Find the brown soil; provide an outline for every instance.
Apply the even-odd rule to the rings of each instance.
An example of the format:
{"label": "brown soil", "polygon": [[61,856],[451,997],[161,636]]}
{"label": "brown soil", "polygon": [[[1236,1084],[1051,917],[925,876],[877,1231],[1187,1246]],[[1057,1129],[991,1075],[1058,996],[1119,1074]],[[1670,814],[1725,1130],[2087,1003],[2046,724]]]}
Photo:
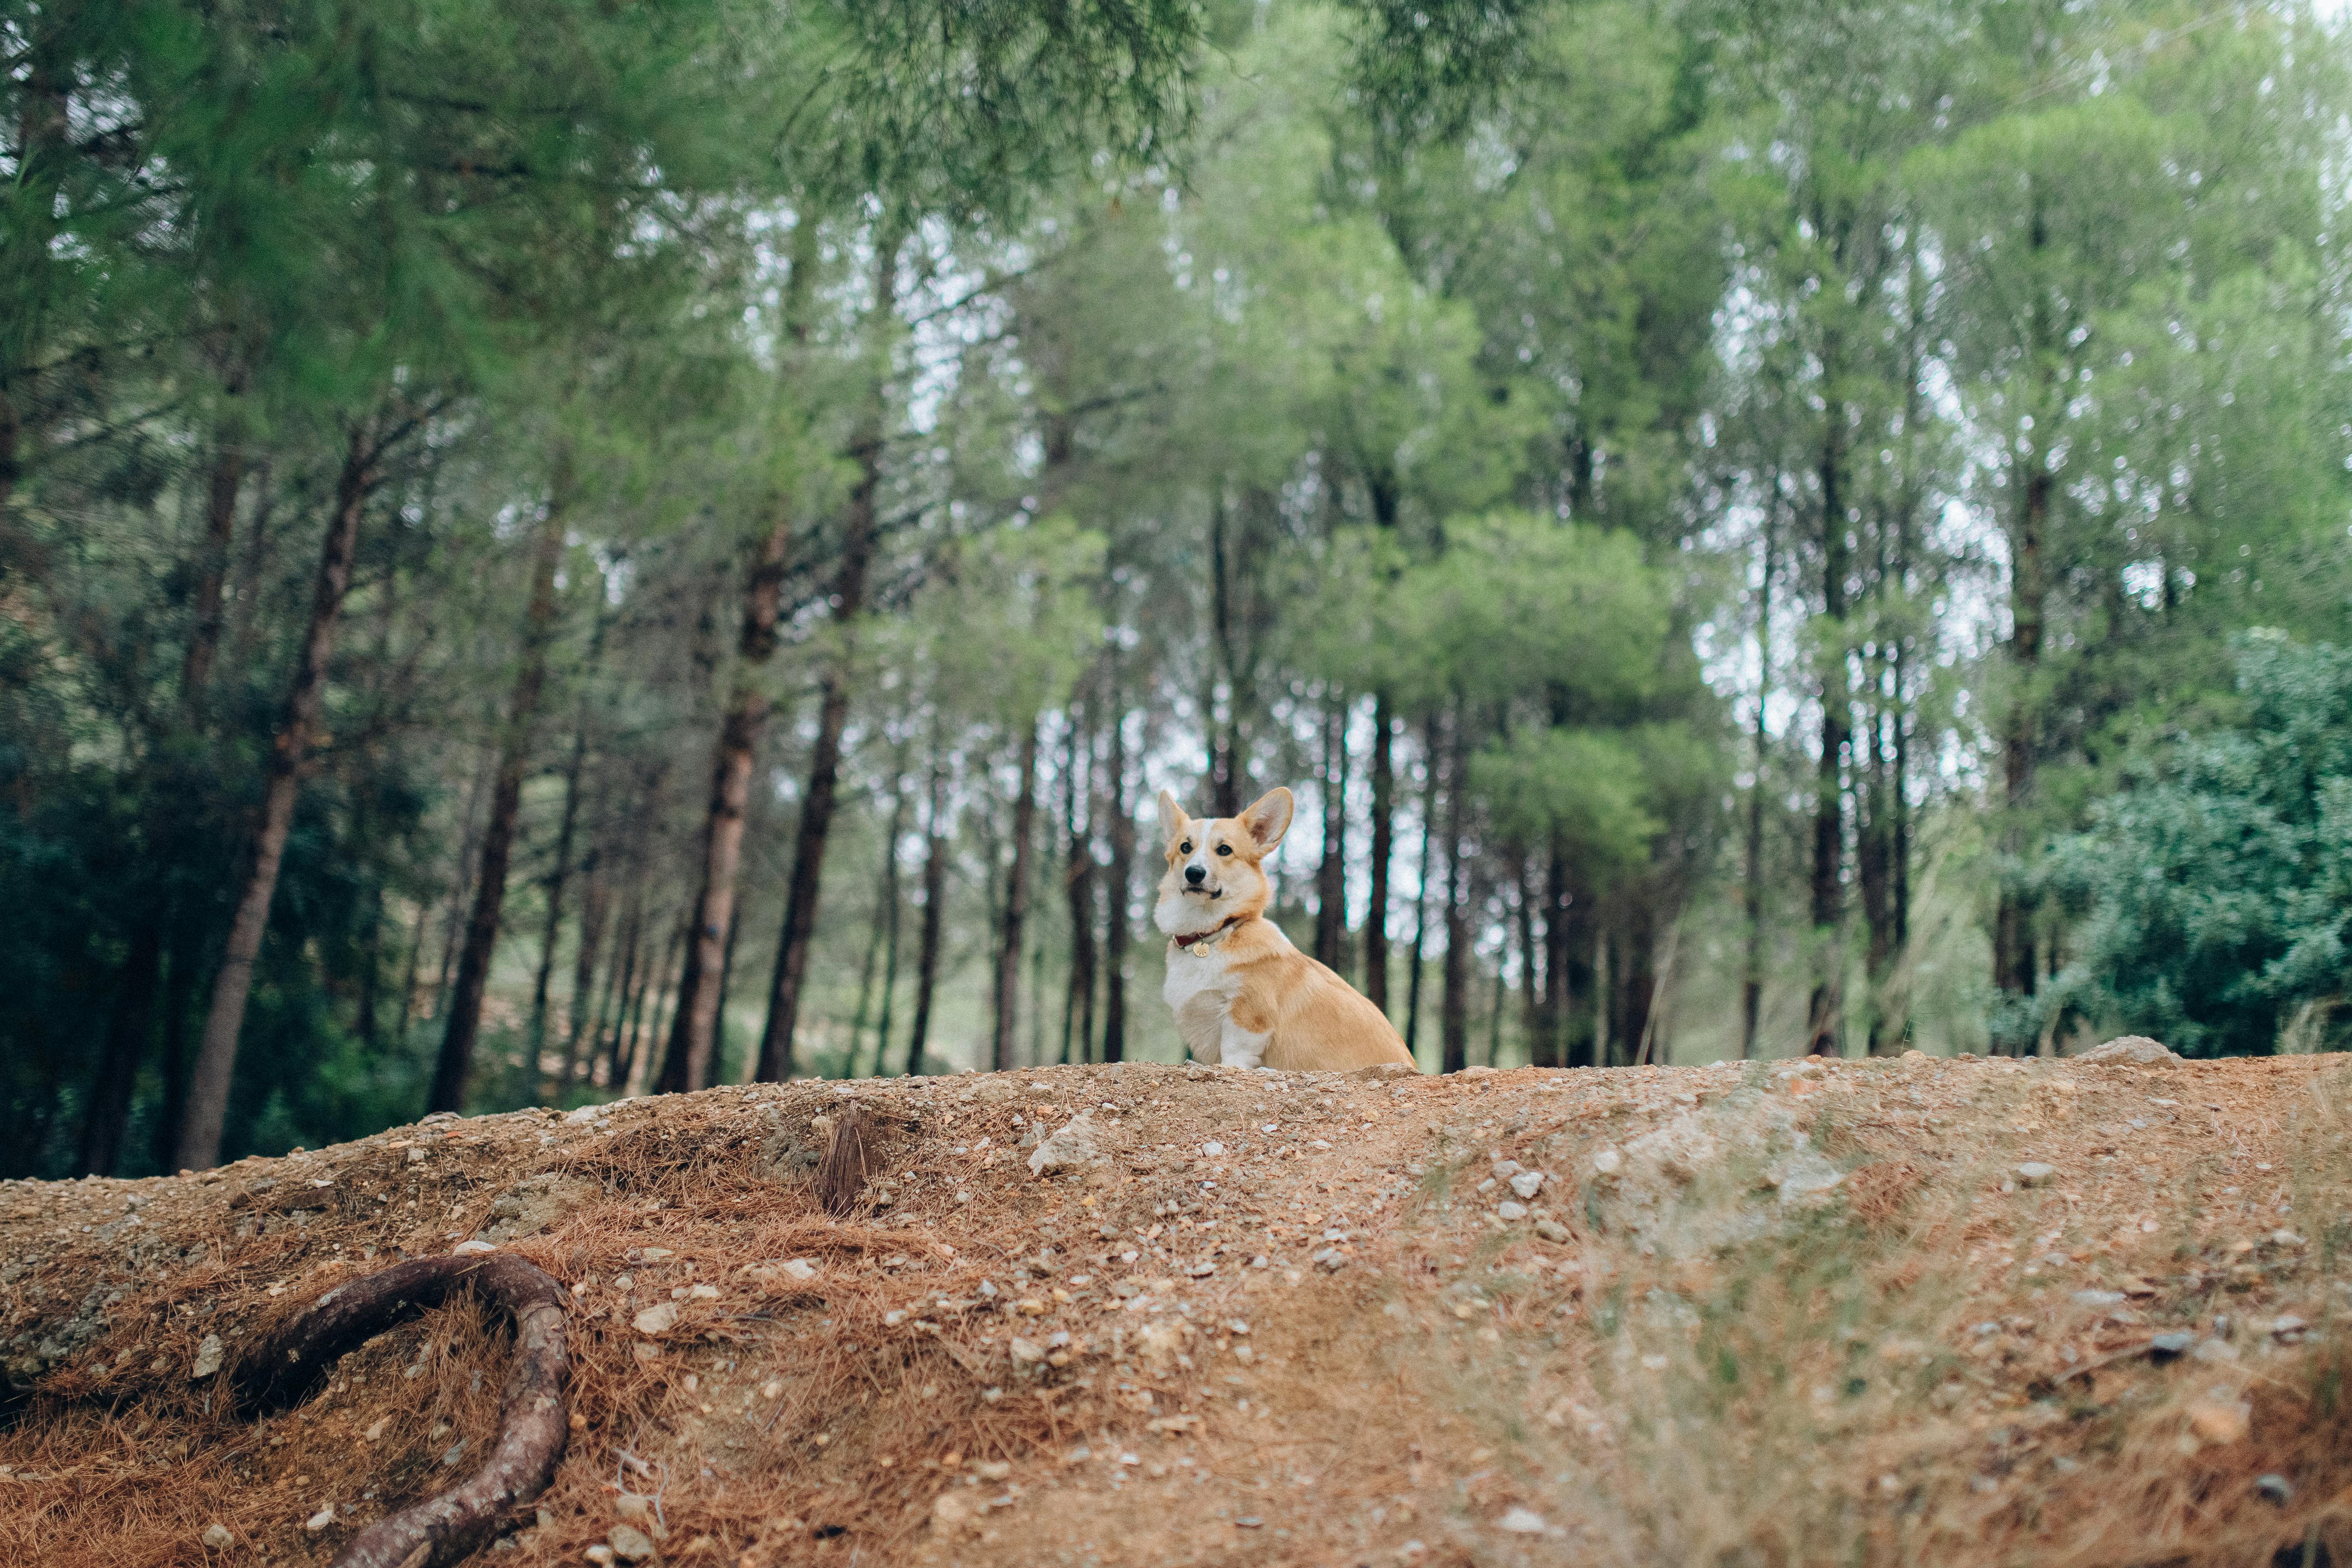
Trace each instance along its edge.
{"label": "brown soil", "polygon": [[[342,1147],[173,1180],[0,1185],[0,1357],[14,1394],[0,1438],[0,1562],[77,1564],[324,1563],[370,1521],[467,1472],[490,1436],[507,1346],[470,1300],[429,1314],[349,1355],[306,1403],[259,1421],[226,1409],[225,1373],[194,1376],[210,1335],[226,1358],[345,1278],[480,1236],[523,1256],[572,1289],[573,1436],[552,1488],[481,1561],[570,1563],[632,1523],[681,1563],[2182,1563],[2343,1562],[2352,1541],[2352,1417],[2343,1403],[2351,1078],[2341,1058],[2158,1065],[1948,1061],[1903,1060],[1384,1079],[1136,1066],[736,1089],[628,1101],[575,1120],[539,1110],[400,1130]],[[868,1111],[875,1182],[847,1220],[825,1216],[811,1187],[824,1116],[851,1099]],[[1090,1110],[1099,1160],[1041,1179],[1020,1145]],[[1544,1174],[1519,1215],[1509,1175]]]}

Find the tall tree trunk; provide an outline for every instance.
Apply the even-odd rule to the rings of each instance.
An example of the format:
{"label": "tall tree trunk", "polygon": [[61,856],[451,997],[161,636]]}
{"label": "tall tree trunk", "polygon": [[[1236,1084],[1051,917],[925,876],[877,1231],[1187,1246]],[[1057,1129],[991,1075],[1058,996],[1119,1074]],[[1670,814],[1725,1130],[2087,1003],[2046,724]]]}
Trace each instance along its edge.
{"label": "tall tree trunk", "polygon": [[1370,766],[1371,815],[1368,906],[1364,933],[1364,994],[1385,1014],[1389,1011],[1389,949],[1388,926],[1391,862],[1393,857],[1394,802],[1393,737],[1395,721],[1388,696],[1382,692],[1375,700],[1373,747]]}
{"label": "tall tree trunk", "polygon": [[653,992],[650,1015],[642,1037],[647,1055],[644,1071],[635,1076],[645,1079],[651,1078],[650,1053],[675,1020],[678,964],[688,940],[688,930],[682,921],[672,931]]}
{"label": "tall tree trunk", "polygon": [[1428,898],[1433,845],[1440,834],[1436,817],[1442,771],[1437,718],[1433,714],[1427,721],[1424,738],[1426,774],[1409,980],[1404,1043],[1409,1054],[1416,1051],[1428,920]]}
{"label": "tall tree trunk", "polygon": [[1741,1058],[1753,1057],[1759,1026],[1764,974],[1765,820],[1769,742],[1768,711],[1772,669],[1771,619],[1773,577],[1779,552],[1778,533],[1780,475],[1773,474],[1771,500],[1767,500],[1758,611],[1759,677],[1754,728],[1753,773],[1746,826],[1743,908],[1746,927],[1741,1011]]}
{"label": "tall tree trunk", "polygon": [[417,903],[415,923],[410,938],[408,957],[404,967],[404,977],[400,990],[400,1004],[394,1035],[395,1040],[404,1047],[415,1015],[415,1000],[424,948],[430,920],[430,906],[421,898]]}
{"label": "tall tree trunk", "polygon": [[[896,759],[890,780],[891,805],[877,884],[876,904],[867,953],[862,969],[857,1003],[853,1021],[845,1077],[856,1078],[861,1041],[873,1013],[873,985],[885,952],[894,941],[898,885],[898,847],[903,835],[907,795],[905,786],[906,748],[902,745]],[[887,1040],[887,1025],[877,1037],[873,1076],[882,1076]]]}
{"label": "tall tree trunk", "polygon": [[601,867],[600,846],[593,840],[582,865],[583,892],[579,938],[568,1002],[563,1059],[558,1080],[559,1098],[568,1095],[576,1081],[582,1039],[589,1026],[595,1001],[594,982],[609,911],[609,898]]}
{"label": "tall tree trunk", "polygon": [[1323,812],[1321,856],[1317,873],[1318,909],[1313,956],[1336,971],[1343,964],[1346,931],[1346,890],[1345,853],[1348,761],[1346,735],[1349,704],[1336,693],[1328,695],[1325,702],[1321,789]]}
{"label": "tall tree trunk", "polygon": [[79,1163],[85,1173],[99,1176],[114,1174],[122,1154],[138,1069],[152,1034],[163,961],[163,927],[160,916],[151,915],[134,927],[129,950],[112,987],[113,1002],[107,1038],[84,1118]]}
{"label": "tall tree trunk", "polygon": [[724,1079],[728,1051],[728,1018],[738,941],[742,925],[741,908],[739,902],[732,915],[722,953],[718,1005],[713,1036],[712,1075],[715,1082]]}
{"label": "tall tree trunk", "polygon": [[1856,791],[1858,806],[1856,878],[1866,931],[1866,975],[1869,991],[1869,1012],[1865,1039],[1866,1055],[1882,1055],[1886,1039],[1884,1013],[1885,988],[1893,954],[1892,879],[1892,810],[1887,790],[1888,748],[1885,742],[1886,716],[1874,699],[1866,710],[1857,761],[1865,781]]}
{"label": "tall tree trunk", "polygon": [[[1235,756],[1235,711],[1240,701],[1234,674],[1234,642],[1229,509],[1221,480],[1211,517],[1212,612],[1212,658],[1208,672],[1209,689],[1203,693],[1203,721],[1209,738],[1208,775],[1211,816],[1233,816],[1240,811],[1240,759]],[[1223,695],[1221,716],[1220,689]]]}
{"label": "tall tree trunk", "polygon": [[1012,858],[1005,895],[992,993],[992,1067],[999,1071],[1015,1067],[1015,1024],[1018,1008],[1019,968],[1026,919],[1036,802],[1035,788],[1039,744],[1039,721],[1034,718],[1025,725],[1019,753],[1019,784],[1013,809]]}
{"label": "tall tree trunk", "polygon": [[1522,1026],[1528,1040],[1528,1065],[1538,1067],[1561,1066],[1541,1027],[1546,1013],[1545,996],[1549,978],[1542,973],[1542,952],[1535,933],[1536,891],[1532,877],[1531,859],[1523,846],[1513,846],[1511,853],[1515,871],[1516,913],[1521,959]]}
{"label": "tall tree trunk", "polygon": [[1089,1061],[1093,1051],[1097,956],[1097,927],[1095,918],[1097,868],[1095,858],[1092,806],[1097,794],[1094,780],[1081,764],[1092,758],[1092,735],[1088,725],[1078,722],[1076,704],[1064,769],[1066,847],[1064,889],[1069,922],[1070,958],[1062,1030],[1061,1060],[1066,1063]]}
{"label": "tall tree trunk", "polygon": [[338,479],[334,508],[325,536],[302,647],[268,757],[263,805],[253,840],[252,863],[238,898],[191,1077],[175,1155],[177,1166],[200,1169],[217,1164],[244,1014],[325,688],[343,600],[348,591],[364,504],[375,483],[382,448],[366,426],[352,431]]}
{"label": "tall tree trunk", "polygon": [[[2035,994],[2036,985],[2031,904],[2020,884],[2027,846],[2025,814],[2032,799],[2038,758],[2035,686],[2042,645],[2049,578],[2045,552],[2053,481],[2044,453],[2044,426],[2053,426],[2057,407],[2056,342],[2044,296],[2037,291],[2032,300],[2028,335],[2038,380],[2034,431],[2013,453],[2011,471],[2021,498],[2010,537],[2011,637],[2008,649],[2012,689],[2002,736],[2003,808],[2000,838],[2004,867],[1996,907],[1993,961],[1996,984],[2016,1003]],[[2039,193],[2029,186],[2029,251],[2037,266],[2051,239]],[[2006,1044],[2021,1055],[2025,1041],[2021,1037]]]}
{"label": "tall tree trunk", "polygon": [[[233,538],[236,501],[244,473],[244,450],[235,428],[226,421],[215,433],[214,455],[206,482],[205,532],[198,559],[192,627],[184,656],[181,680],[183,699],[193,717],[208,689],[223,628],[224,585]],[[234,384],[228,388],[233,398],[238,389]]]}
{"label": "tall tree trunk", "polygon": [[921,1075],[937,985],[942,937],[946,874],[949,847],[943,820],[946,761],[944,740],[935,721],[927,795],[926,818],[927,848],[922,874],[923,910],[919,946],[917,994],[906,1062],[906,1076]]}
{"label": "tall tree trunk", "polygon": [[426,1016],[443,1019],[446,1018],[456,964],[461,949],[466,913],[472,900],[486,797],[497,776],[493,759],[492,764],[473,769],[463,812],[457,858],[448,899],[432,1007]]}
{"label": "tall tree trunk", "polygon": [[821,678],[819,727],[797,825],[793,868],[779,941],[756,1076],[761,1081],[781,1081],[792,1076],[794,1037],[822,888],[822,869],[835,804],[842,743],[851,703],[859,620],[865,610],[868,574],[877,542],[877,500],[882,474],[890,331],[896,299],[896,262],[904,230],[887,226],[877,247],[877,280],[868,325],[872,373],[849,452],[858,472],[845,508],[844,537],[830,601],[840,643]]}
{"label": "tall tree trunk", "polygon": [[2043,635],[2048,574],[2043,552],[2053,479],[2035,452],[2019,458],[2020,466],[2032,463],[2023,483],[2022,503],[2011,543],[2011,636],[2008,651],[2012,671],[2012,689],[2002,734],[2002,847],[2011,868],[2003,876],[1996,910],[1993,955],[1996,984],[2013,998],[2030,998],[2036,993],[2031,904],[2017,882],[2026,848],[2024,817],[2032,801],[2037,762],[2037,724],[2031,688],[2037,676]]}
{"label": "tall tree trunk", "polygon": [[1657,992],[1655,914],[1647,890],[1625,900],[1625,916],[1615,948],[1617,970],[1612,981],[1613,1017],[1611,1035],[1629,1065],[1636,1061],[1648,1036]]}
{"label": "tall tree trunk", "polygon": [[1469,901],[1464,861],[1465,805],[1464,735],[1466,729],[1465,715],[1458,703],[1450,721],[1446,765],[1446,869],[1444,925],[1447,945],[1443,969],[1444,988],[1441,1003],[1441,1072],[1458,1072],[1467,1067]]}
{"label": "tall tree trunk", "polygon": [[[728,965],[720,937],[731,943],[737,921],[742,837],[755,754],[772,707],[762,675],[780,642],[779,625],[791,543],[791,519],[785,494],[772,497],[770,523],[748,554],[737,656],[728,703],[714,750],[711,784],[701,840],[701,874],[692,915],[677,1017],[659,1084],[665,1091],[702,1089],[709,1082],[721,1001],[717,974]],[[795,226],[782,311],[783,331],[795,356],[807,341],[819,251],[819,223],[806,213]]]}
{"label": "tall tree trunk", "polygon": [[1109,686],[1110,721],[1104,806],[1109,844],[1109,864],[1106,869],[1104,908],[1104,1005],[1101,1057],[1107,1064],[1124,1060],[1127,1015],[1127,963],[1131,937],[1129,901],[1137,842],[1134,803],[1131,796],[1124,729],[1127,714],[1115,671]]}
{"label": "tall tree trunk", "polygon": [[[1902,711],[1898,708],[1894,725],[1893,800],[1894,866],[1893,916],[1895,946],[1898,952],[1907,949],[1909,938],[1908,918],[1911,896],[1912,829],[1907,795],[1907,773],[1909,727]],[[1902,650],[1898,646],[1895,657],[1895,687],[1899,698],[1903,691]],[[1910,1032],[1907,1017],[1902,1034],[1907,1038]]]}
{"label": "tall tree trunk", "polygon": [[194,1009],[202,965],[194,954],[184,950],[182,944],[194,945],[195,935],[184,926],[170,935],[165,954],[167,973],[163,989],[161,1049],[162,1104],[151,1135],[151,1154],[160,1170],[174,1170],[172,1163],[185,1107],[190,1060],[187,1038],[188,1024]]}
{"label": "tall tree trunk", "polygon": [[1808,1053],[1840,1055],[1839,977],[1842,970],[1843,860],[1844,825],[1842,764],[1849,739],[1851,701],[1843,645],[1848,562],[1846,506],[1843,488],[1845,435],[1843,405],[1831,405],[1818,472],[1822,494],[1822,587],[1824,616],[1838,641],[1822,651],[1821,670],[1822,732],[1818,763],[1811,888],[1814,981],[1809,1006]]}
{"label": "tall tree trunk", "polygon": [[[887,868],[884,891],[887,917],[880,1010],[877,1024],[874,1076],[887,1074],[887,1055],[893,1031],[895,994],[900,963],[900,942],[903,902],[900,874],[894,853]],[[903,835],[903,828],[893,828],[893,849]]]}
{"label": "tall tree trunk", "polygon": [[1596,921],[1593,968],[1593,997],[1594,1032],[1591,1046],[1591,1065],[1598,1068],[1609,1066],[1612,1050],[1611,1013],[1615,988],[1612,984],[1612,962],[1608,927]]}
{"label": "tall tree trunk", "polygon": [[719,973],[724,963],[722,944],[734,919],[747,806],[756,751],[771,709],[762,674],[780,641],[778,629],[790,541],[789,521],[779,500],[772,524],[760,541],[749,563],[733,683],[715,751],[701,847],[701,879],[690,925],[677,1018],[658,1087],[667,1093],[707,1088],[719,1003]]}
{"label": "tall tree trunk", "polygon": [[562,458],[534,538],[530,589],[519,670],[502,740],[472,909],[428,1102],[428,1112],[461,1110],[478,1039],[481,1011],[500,922],[509,863],[556,618],[555,578],[562,555],[570,485],[567,460]]}
{"label": "tall tree trunk", "polygon": [[608,621],[601,607],[595,617],[582,686],[572,749],[565,767],[564,790],[556,843],[545,886],[547,908],[528,1036],[533,1072],[537,1073],[545,1038],[551,984],[560,942],[565,897],[572,875],[589,735],[593,685],[600,667]]}
{"label": "tall tree trunk", "polygon": [[1551,1065],[1572,1066],[1568,1037],[1571,1004],[1570,983],[1574,962],[1571,947],[1576,914],[1564,832],[1556,825],[1548,835],[1544,887],[1544,950],[1543,998],[1538,1030]]}
{"label": "tall tree trunk", "polygon": [[[276,557],[276,506],[279,493],[270,456],[266,448],[251,458],[248,476],[252,495],[242,549],[235,552],[233,610],[224,605],[225,636],[232,668],[251,668],[257,658],[268,612],[262,584],[270,562]],[[431,513],[431,491],[438,470],[428,470],[425,514]],[[397,580],[396,574],[387,579],[387,592]]]}
{"label": "tall tree trunk", "polygon": [[631,991],[637,979],[639,952],[643,931],[642,886],[633,886],[624,900],[620,963],[608,968],[605,993],[598,1012],[596,1037],[598,1050],[605,1061],[604,1088],[617,1092],[622,1087],[623,1047]]}

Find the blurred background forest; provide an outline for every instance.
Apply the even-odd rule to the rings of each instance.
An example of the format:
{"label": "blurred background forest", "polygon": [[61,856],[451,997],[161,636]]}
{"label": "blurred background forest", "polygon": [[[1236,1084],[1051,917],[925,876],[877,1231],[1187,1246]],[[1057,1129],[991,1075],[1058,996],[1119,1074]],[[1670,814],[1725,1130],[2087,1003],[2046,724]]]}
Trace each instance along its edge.
{"label": "blurred background forest", "polygon": [[1223,815],[1278,783],[1298,793],[1276,911],[1296,940],[1382,1004],[1431,1069],[1841,1052],[2045,1052],[2135,1029],[2191,1054],[2339,1048],[2352,1037],[2352,455],[2346,38],[2331,12],[2075,0],[1493,0],[1493,4],[665,0],[5,0],[0,219],[0,1097],[11,1128],[0,1175],[149,1172],[333,1141],[417,1117],[762,1079],[1178,1056],[1160,990],[1153,791]]}

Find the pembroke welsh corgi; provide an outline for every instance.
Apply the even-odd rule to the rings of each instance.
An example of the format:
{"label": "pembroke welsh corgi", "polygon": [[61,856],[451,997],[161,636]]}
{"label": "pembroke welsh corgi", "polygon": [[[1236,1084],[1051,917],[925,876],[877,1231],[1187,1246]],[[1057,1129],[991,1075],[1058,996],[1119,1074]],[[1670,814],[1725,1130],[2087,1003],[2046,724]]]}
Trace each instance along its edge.
{"label": "pembroke welsh corgi", "polygon": [[1390,1062],[1412,1067],[1413,1060],[1384,1015],[1331,969],[1297,951],[1276,923],[1263,917],[1273,893],[1260,861],[1279,844],[1293,818],[1294,797],[1278,786],[1234,818],[1192,819],[1164,790],[1157,802],[1166,838],[1167,872],[1160,883],[1153,921],[1170,939],[1164,994],[1193,1058],[1205,1063],[1286,1070],[1345,1070]]}

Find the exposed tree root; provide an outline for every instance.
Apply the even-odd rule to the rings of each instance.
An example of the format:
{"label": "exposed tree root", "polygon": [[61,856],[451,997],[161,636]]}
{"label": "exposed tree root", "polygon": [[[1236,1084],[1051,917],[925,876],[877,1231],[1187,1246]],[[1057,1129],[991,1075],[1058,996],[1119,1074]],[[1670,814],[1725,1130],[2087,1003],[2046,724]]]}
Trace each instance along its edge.
{"label": "exposed tree root", "polygon": [[850,1213],[862,1194],[872,1173],[867,1114],[856,1104],[844,1104],[831,1113],[815,1116],[811,1124],[823,1136],[824,1145],[814,1184],[821,1203],[827,1212],[840,1217]]}
{"label": "exposed tree root", "polygon": [[339,1356],[404,1320],[439,1304],[459,1287],[472,1285],[513,1320],[516,1336],[513,1364],[502,1394],[499,1429],[487,1463],[456,1486],[387,1517],[366,1529],[334,1559],[334,1568],[434,1568],[457,1562],[480,1547],[509,1509],[537,1497],[547,1488],[568,1438],[563,1291],[553,1279],[517,1256],[491,1253],[414,1259],[342,1286],[249,1349],[234,1374],[239,1399],[265,1409],[290,1405]]}

